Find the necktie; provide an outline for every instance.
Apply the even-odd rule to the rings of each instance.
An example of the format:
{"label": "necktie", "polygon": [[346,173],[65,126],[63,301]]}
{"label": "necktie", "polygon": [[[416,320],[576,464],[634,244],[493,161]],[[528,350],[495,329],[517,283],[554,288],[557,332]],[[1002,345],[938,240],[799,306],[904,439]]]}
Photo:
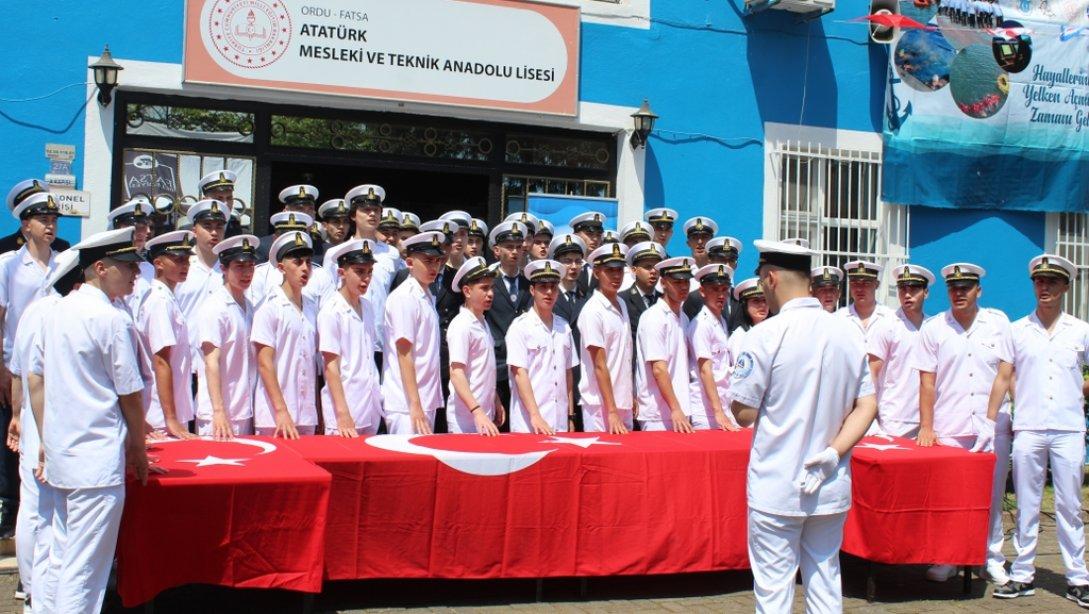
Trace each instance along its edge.
{"label": "necktie", "polygon": [[657,293],[653,292],[651,294],[645,295],[644,299],[645,298],[648,308],[656,303],[657,297]]}
{"label": "necktie", "polygon": [[517,276],[505,276],[509,288],[509,292],[511,303],[513,304],[517,302],[518,288],[518,280]]}

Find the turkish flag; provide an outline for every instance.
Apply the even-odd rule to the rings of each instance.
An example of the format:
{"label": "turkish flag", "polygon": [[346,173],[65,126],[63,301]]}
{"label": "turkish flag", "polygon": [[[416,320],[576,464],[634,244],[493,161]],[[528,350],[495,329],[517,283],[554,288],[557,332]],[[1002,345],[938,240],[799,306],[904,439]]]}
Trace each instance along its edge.
{"label": "turkish flag", "polygon": [[317,593],[321,590],[324,549],[324,529],[331,479],[329,474],[276,441],[259,438],[237,438],[231,442],[165,440],[149,446],[148,454],[159,458],[159,465],[168,470],[165,475],[150,474],[146,487],[131,479],[127,484],[125,506],[117,547],[119,592],[126,608],[145,602],[167,588],[196,583],[248,588],[280,588]]}

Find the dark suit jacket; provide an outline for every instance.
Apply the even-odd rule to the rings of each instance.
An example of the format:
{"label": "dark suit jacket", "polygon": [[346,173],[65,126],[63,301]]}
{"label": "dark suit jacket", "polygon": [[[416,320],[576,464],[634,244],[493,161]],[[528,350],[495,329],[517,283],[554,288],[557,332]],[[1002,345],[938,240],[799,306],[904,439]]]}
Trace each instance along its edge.
{"label": "dark suit jacket", "polygon": [[[723,316],[726,322],[728,333],[732,333],[742,322],[742,308],[740,302],[730,296],[727,301],[724,307]],[[691,321],[697,315],[704,305],[704,301],[698,290],[691,292],[683,304],[682,309]]]}
{"label": "dark suit jacket", "polygon": [[588,297],[593,290],[598,286],[597,280],[592,275],[592,267],[588,264],[584,264],[582,271],[580,273],[576,282],[576,290],[581,293],[584,297]]}
{"label": "dark suit jacket", "polygon": [[[643,300],[643,296],[635,284],[634,284],[627,289],[621,292],[620,296],[626,303],[632,331],[633,340],[636,338],[639,320],[643,312],[648,308]],[[661,300],[661,293],[656,290],[653,293]]]}
{"label": "dark suit jacket", "polygon": [[505,336],[510,325],[516,317],[527,311],[532,305],[532,298],[529,292],[529,282],[524,276],[519,275],[519,289],[516,301],[512,302],[505,278],[501,274],[493,281],[494,295],[492,306],[484,315],[489,325],[493,338],[496,357],[497,381],[508,381],[508,374],[506,366],[506,357]]}

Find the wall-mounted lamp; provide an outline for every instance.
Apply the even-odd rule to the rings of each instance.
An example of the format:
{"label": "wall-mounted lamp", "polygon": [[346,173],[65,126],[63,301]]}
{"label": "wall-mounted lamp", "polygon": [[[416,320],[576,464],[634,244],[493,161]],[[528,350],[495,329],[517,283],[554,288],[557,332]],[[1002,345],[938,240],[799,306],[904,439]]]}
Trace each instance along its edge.
{"label": "wall-mounted lamp", "polygon": [[650,109],[648,100],[644,99],[642,105],[636,112],[631,115],[634,125],[634,130],[630,138],[630,142],[634,148],[644,147],[651,132],[658,116]]}
{"label": "wall-mounted lamp", "polygon": [[106,45],[102,54],[98,60],[89,66],[93,70],[95,83],[98,89],[98,102],[103,106],[108,106],[112,100],[112,92],[116,87],[118,83],[118,72],[124,68],[113,60],[109,50],[108,45]]}

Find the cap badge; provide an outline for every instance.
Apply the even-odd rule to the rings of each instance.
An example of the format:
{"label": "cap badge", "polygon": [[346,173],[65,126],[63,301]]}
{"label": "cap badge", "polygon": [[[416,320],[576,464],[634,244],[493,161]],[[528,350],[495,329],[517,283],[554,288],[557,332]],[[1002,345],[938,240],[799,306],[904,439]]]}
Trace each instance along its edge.
{"label": "cap badge", "polygon": [[595,213],[593,216],[593,221],[597,222],[601,222],[603,221],[602,216],[600,213]]}
{"label": "cap badge", "polygon": [[46,202],[46,208],[49,210],[57,210],[57,205],[52,195],[48,195]]}
{"label": "cap badge", "polygon": [[241,246],[243,250],[247,250],[251,248],[250,243],[248,239],[244,238],[242,240],[242,246]]}
{"label": "cap badge", "polygon": [[953,274],[957,276],[961,275],[961,270],[959,266],[955,266],[953,272]]}
{"label": "cap badge", "polygon": [[227,182],[228,181],[225,173],[220,171],[219,176],[219,181],[223,182]]}
{"label": "cap badge", "polygon": [[363,254],[371,254],[371,244],[369,240],[363,240],[361,250]]}
{"label": "cap badge", "polygon": [[826,280],[831,280],[831,272],[828,268],[823,271],[823,279]]}
{"label": "cap badge", "polygon": [[436,235],[432,235],[431,241],[431,245],[434,247],[438,247],[439,245],[439,241],[437,236]]}
{"label": "cap badge", "polygon": [[218,206],[218,201],[212,201],[212,202],[209,209],[210,213],[220,213],[219,204]]}
{"label": "cap badge", "polygon": [[613,248],[612,255],[618,257],[622,256],[621,252],[619,244],[613,244]]}
{"label": "cap badge", "polygon": [[305,188],[305,186],[300,186],[298,192],[298,193],[297,197],[302,198],[307,196],[307,192]]}
{"label": "cap badge", "polygon": [[553,273],[553,270],[549,262],[546,262],[544,268],[544,272],[547,273]]}
{"label": "cap badge", "polygon": [[294,242],[296,247],[299,247],[304,245],[305,244],[301,233],[297,232],[296,231]]}

